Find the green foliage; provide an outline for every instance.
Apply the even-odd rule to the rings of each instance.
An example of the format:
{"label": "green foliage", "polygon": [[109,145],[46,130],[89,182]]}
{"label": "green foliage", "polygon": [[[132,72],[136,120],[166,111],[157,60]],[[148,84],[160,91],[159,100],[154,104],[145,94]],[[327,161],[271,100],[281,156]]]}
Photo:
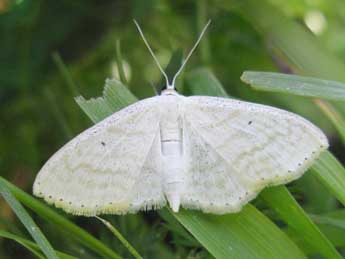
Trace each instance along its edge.
{"label": "green foliage", "polygon": [[249,71],[245,71],[241,76],[241,80],[251,85],[254,89],[259,90],[266,91],[277,92],[285,94],[292,94],[310,97],[314,97],[332,100],[341,101],[345,101],[345,84],[339,82],[319,79],[310,77],[306,77],[294,75],[290,75],[278,73],[260,72]]}
{"label": "green foliage", "polygon": [[55,252],[48,241],[35,223],[26,211],[22,206],[16,199],[12,194],[6,184],[6,181],[0,179],[0,193],[2,196],[11,207],[25,227],[39,246],[44,254],[46,255],[48,259],[56,259],[58,258]]}
{"label": "green foliage", "polygon": [[[345,110],[343,105],[345,76],[345,36],[342,32],[345,16],[341,11],[345,6],[341,0],[299,1],[265,0],[153,1],[110,1],[102,3],[91,1],[41,1],[26,0],[22,1],[4,1],[0,6],[0,80],[1,130],[0,139],[1,193],[5,200],[0,200],[0,257],[5,259],[14,258],[133,258],[132,256],[147,258],[301,258],[309,257],[340,258],[345,255],[345,170],[342,164],[345,139]],[[207,20],[212,17],[210,29],[177,83],[179,92],[188,95],[211,95],[235,98],[274,105],[299,113],[321,127],[328,134],[332,148],[320,157],[305,176],[292,184],[266,189],[239,213],[219,216],[184,210],[177,214],[165,209],[156,212],[122,216],[107,216],[105,220],[115,228],[116,236],[95,218],[74,217],[61,213],[29,195],[34,177],[41,166],[61,145],[91,124],[89,118],[95,123],[112,113],[140,99],[153,95],[161,90],[165,83],[132,23],[132,16],[139,21],[158,58],[166,68],[170,78],[181,62],[183,54],[193,42]],[[315,10],[326,22],[322,32],[313,35],[306,26],[306,17]],[[262,73],[246,72],[242,78],[253,87],[246,87],[239,79],[244,70],[271,71]],[[105,78],[113,78],[106,81],[102,97],[90,98],[99,95]],[[76,97],[77,106],[73,98],[81,93],[88,98]],[[21,203],[30,211],[26,212]]]}

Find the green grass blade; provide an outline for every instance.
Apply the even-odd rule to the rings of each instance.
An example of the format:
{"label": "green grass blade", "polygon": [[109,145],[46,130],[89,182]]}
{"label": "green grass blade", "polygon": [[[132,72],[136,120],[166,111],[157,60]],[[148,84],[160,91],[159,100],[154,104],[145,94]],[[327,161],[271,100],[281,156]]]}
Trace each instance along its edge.
{"label": "green grass blade", "polygon": [[46,220],[55,224],[62,230],[70,233],[73,238],[83,245],[87,247],[105,258],[119,259],[123,258],[117,254],[97,239],[92,236],[87,232],[73,223],[50,208],[46,205],[39,201],[17,187],[4,179],[5,178],[0,177],[0,181],[7,184],[8,188],[15,197],[17,199],[27,207],[34,211],[38,215]]}
{"label": "green grass blade", "polygon": [[0,230],[0,237],[10,239],[15,241],[20,244],[31,252],[39,258],[44,259],[45,259],[45,257],[40,251],[39,247],[34,243],[30,241],[23,238],[17,236],[6,231],[4,231]]}
{"label": "green grass blade", "polygon": [[[279,258],[282,254],[286,258],[306,258],[300,250],[287,236],[268,219],[253,207],[249,206],[244,212],[235,215],[227,215],[222,217],[200,213],[193,211],[185,211],[178,214],[172,213],[194,236],[200,242],[204,245],[206,249],[218,258],[228,258],[233,256],[235,258],[244,258],[248,255],[258,254],[256,258]],[[95,121],[99,121],[102,117],[97,118],[98,110],[91,102],[84,100],[82,103],[90,116]],[[108,105],[106,93],[102,98],[98,98],[99,102],[98,105],[103,106]],[[113,85],[113,91],[128,91],[127,89]],[[131,104],[133,96],[128,100],[122,100],[121,104],[126,103]],[[213,232],[213,238],[211,241],[206,238]],[[223,228],[231,222],[231,227]],[[259,217],[259,223],[256,227],[257,217]],[[199,225],[203,231],[197,231]],[[237,226],[237,221],[244,222]],[[114,105],[113,107],[120,109],[121,107]],[[218,250],[218,244],[221,244],[220,250]],[[219,89],[220,94],[225,91]],[[109,115],[116,111],[115,108]],[[214,76],[211,80],[216,81]],[[118,95],[122,95],[120,92]]]}
{"label": "green grass blade", "polygon": [[[38,245],[35,243],[31,241],[13,234],[6,231],[4,231],[0,230],[0,237],[10,239],[15,241],[20,244],[26,248],[39,258],[45,259],[46,257],[39,251],[41,251]],[[60,259],[77,259],[76,257],[57,251],[56,252],[56,253]]]}
{"label": "green grass blade", "polygon": [[128,84],[128,82],[126,78],[123,62],[121,50],[121,44],[120,40],[117,40],[116,43],[116,59],[118,71],[121,82],[126,85]]}
{"label": "green grass blade", "polygon": [[74,81],[62,59],[58,52],[54,52],[52,55],[52,58],[54,62],[62,76],[65,80],[67,85],[68,86],[70,91],[73,95],[74,96],[78,96],[79,94],[79,92],[75,82]]}
{"label": "green grass blade", "polygon": [[[322,254],[327,258],[341,258],[340,256],[332,244],[322,233],[314,223],[309,219],[307,215],[284,186],[278,186],[278,187],[266,189],[262,194],[262,196],[267,204],[280,215],[281,218],[292,227],[312,246],[319,249]],[[223,88],[219,81],[215,79],[211,72],[204,69],[199,69],[191,73],[187,78],[192,91],[195,94],[202,94],[202,90],[207,88],[207,94],[216,96],[227,97]],[[202,85],[202,82],[207,82],[207,85]]]}
{"label": "green grass blade", "polygon": [[257,90],[275,92],[286,94],[291,94],[310,97],[314,97],[331,100],[341,101],[345,101],[345,84],[339,82],[319,79],[317,78],[294,75],[291,75],[280,73],[262,72],[246,71],[241,75],[241,80]]}
{"label": "green grass blade", "polygon": [[327,102],[323,101],[319,99],[314,100],[314,101],[323,112],[331,121],[337,130],[338,133],[343,143],[344,145],[345,143],[345,120],[341,113],[340,112]]}
{"label": "green grass blade", "polygon": [[143,258],[135,249],[122,235],[116,228],[107,221],[106,220],[101,218],[101,217],[96,216],[96,218],[102,222],[114,235],[127,249],[136,259],[143,259]]}
{"label": "green grass blade", "polygon": [[42,251],[48,259],[59,259],[49,242],[35,223],[30,216],[23,207],[12,194],[4,180],[0,178],[0,192],[3,197],[12,209],[23,224],[28,231],[39,246]]}
{"label": "green grass blade", "polygon": [[325,215],[310,215],[313,220],[319,224],[323,224],[332,226],[345,230],[345,211],[344,209],[329,213]]}
{"label": "green grass blade", "polygon": [[345,205],[345,169],[340,163],[330,152],[327,151],[322,153],[319,159],[314,164],[310,170],[320,182],[328,188],[343,205]]}
{"label": "green grass blade", "polygon": [[192,71],[188,73],[186,77],[186,81],[188,88],[191,92],[191,94],[196,95],[216,96],[221,97],[228,97],[227,93],[226,92],[221,84],[211,71],[205,68],[200,68]]}
{"label": "green grass blade", "polygon": [[130,92],[128,88],[119,81],[115,79],[106,79],[105,86],[103,92],[103,97],[92,98],[88,100],[85,99],[81,96],[76,97],[75,99],[78,104],[82,109],[94,123],[96,123],[102,120],[114,112],[136,101],[136,97]]}
{"label": "green grass blade", "polygon": [[333,245],[314,223],[305,212],[299,205],[290,193],[286,187],[282,186],[277,186],[264,190],[259,196],[272,208],[273,208],[280,217],[282,219],[298,233],[303,233],[303,239],[316,251],[322,255],[326,258],[342,258]]}
{"label": "green grass blade", "polygon": [[261,0],[259,5],[256,0],[242,0],[233,5],[232,1],[226,2],[218,2],[227,9],[237,10],[257,28],[260,33],[272,44],[272,46],[284,54],[292,64],[294,64],[304,75],[345,82],[345,66],[343,62],[323,47],[312,33],[308,32],[302,25],[286,17],[279,9],[275,7],[266,0]]}
{"label": "green grass blade", "polygon": [[47,101],[49,104],[49,109],[51,109],[51,111],[56,120],[61,127],[64,134],[66,140],[68,140],[72,138],[73,136],[72,131],[68,124],[64,115],[60,109],[55,96],[52,92],[50,88],[46,88],[44,91],[44,96],[46,97]]}
{"label": "green grass blade", "polygon": [[175,215],[180,222],[199,240],[201,244],[209,250],[211,254],[217,258],[271,258],[305,258],[304,254],[297,249],[291,240],[272,223],[269,219],[259,212],[256,208],[249,204],[239,213],[220,216],[211,215],[199,212],[183,210],[179,213]]}
{"label": "green grass blade", "polygon": [[310,216],[316,224],[320,225],[319,226],[326,235],[330,238],[334,245],[340,248],[344,248],[345,246],[345,238],[344,240],[345,232],[345,211],[344,209],[340,209],[338,210],[332,211],[324,214],[318,215],[313,214],[311,215]]}

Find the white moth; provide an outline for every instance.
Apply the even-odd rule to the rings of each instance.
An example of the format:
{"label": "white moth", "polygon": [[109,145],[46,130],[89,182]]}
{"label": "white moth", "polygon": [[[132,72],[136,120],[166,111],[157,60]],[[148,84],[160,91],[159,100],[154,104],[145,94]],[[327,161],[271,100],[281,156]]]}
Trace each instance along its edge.
{"label": "white moth", "polygon": [[141,35],[167,81],[167,89],[158,96],[139,101],[117,112],[83,132],[68,143],[49,159],[38,174],[33,187],[34,194],[73,214],[91,216],[102,214],[123,214],[164,207],[167,201],[174,212],[178,212],[180,206],[205,212],[219,214],[237,212],[263,189],[268,186],[284,184],[300,177],[328,145],[327,138],[316,126],[299,116],[273,107],[224,98],[201,96],[184,97],[174,90],[175,80],[199,42],[207,27],[206,26],[191,51],[170,84],[168,79],[153,53],[139,27],[136,23]]}

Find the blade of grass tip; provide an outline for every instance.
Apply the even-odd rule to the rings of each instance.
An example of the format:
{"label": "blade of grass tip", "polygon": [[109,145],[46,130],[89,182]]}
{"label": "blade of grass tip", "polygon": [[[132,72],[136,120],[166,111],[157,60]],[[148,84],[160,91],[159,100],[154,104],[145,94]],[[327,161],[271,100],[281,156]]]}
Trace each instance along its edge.
{"label": "blade of grass tip", "polygon": [[327,116],[331,121],[337,130],[340,137],[344,145],[345,143],[345,120],[341,114],[331,105],[327,102],[321,100],[316,99],[314,102]]}
{"label": "blade of grass tip", "polygon": [[95,218],[96,218],[102,222],[114,235],[127,249],[136,259],[143,259],[143,258],[135,249],[122,235],[116,228],[107,221],[106,220],[101,218],[101,217],[96,216]]}
{"label": "blade of grass tip", "polygon": [[[22,245],[22,246],[26,248],[34,254],[39,258],[45,259],[46,257],[39,251],[41,251],[38,245],[35,243],[31,241],[13,234],[9,232],[0,230],[0,237],[10,239]],[[76,257],[57,251],[56,252],[56,253],[60,259],[77,259]]]}
{"label": "blade of grass tip", "polygon": [[241,80],[248,84],[253,88],[257,90],[275,92],[309,97],[313,97],[331,100],[340,101],[345,101],[345,84],[339,82],[303,76],[278,73],[266,72],[246,71],[242,73]]}
{"label": "blade of grass tip", "polygon": [[[277,186],[277,187],[264,190],[261,194],[267,204],[280,215],[282,219],[290,225],[301,234],[305,241],[314,247],[318,248],[321,247],[322,254],[327,258],[341,258],[337,251],[331,243],[322,233],[318,228],[308,217],[308,216],[295,200],[288,190],[285,186]],[[210,71],[203,69],[199,69],[193,71],[187,78],[188,81],[193,93],[197,92],[199,94],[204,92],[210,95],[224,97],[228,97],[220,82],[216,79]]]}
{"label": "blade of grass tip", "polygon": [[89,248],[89,249],[106,258],[117,259],[122,259],[122,257],[117,254],[97,239],[92,236],[87,232],[56,212],[48,206],[37,200],[25,192],[9,182],[0,176],[0,182],[4,182],[8,188],[15,197],[17,199],[41,217],[52,223],[56,224],[60,229],[66,232],[71,234],[71,237],[78,241],[81,244]]}
{"label": "blade of grass tip", "polygon": [[121,48],[121,44],[120,40],[117,40],[116,43],[116,56],[117,68],[119,73],[120,79],[123,84],[128,85],[128,82],[126,78],[123,62]]}
{"label": "blade of grass tip", "polygon": [[59,70],[69,89],[73,96],[78,96],[79,94],[78,88],[71,76],[67,68],[58,52],[54,52],[52,55],[52,58],[54,62]]}
{"label": "blade of grass tip", "polygon": [[23,207],[12,194],[7,185],[5,181],[0,178],[0,192],[3,197],[25,227],[29,232],[33,238],[37,243],[42,251],[48,259],[58,259],[58,257],[48,241],[45,237],[41,231]]}
{"label": "blade of grass tip", "polygon": [[117,111],[137,101],[137,99],[130,91],[126,86],[119,81],[115,79],[107,79],[105,82],[105,86],[103,92],[103,96],[87,100],[81,96],[76,97],[75,100],[80,107],[93,122],[96,123],[102,120],[113,113],[115,111]]}

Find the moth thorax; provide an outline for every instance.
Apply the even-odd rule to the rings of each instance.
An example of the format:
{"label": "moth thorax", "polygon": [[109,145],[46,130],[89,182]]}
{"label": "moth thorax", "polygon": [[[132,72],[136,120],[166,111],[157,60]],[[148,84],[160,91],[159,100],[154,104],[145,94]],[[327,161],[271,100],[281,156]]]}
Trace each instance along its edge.
{"label": "moth thorax", "polygon": [[167,120],[163,120],[160,126],[161,142],[161,146],[162,154],[165,156],[178,156],[182,155],[182,123],[180,118],[179,117],[171,116],[172,117],[165,119]]}

